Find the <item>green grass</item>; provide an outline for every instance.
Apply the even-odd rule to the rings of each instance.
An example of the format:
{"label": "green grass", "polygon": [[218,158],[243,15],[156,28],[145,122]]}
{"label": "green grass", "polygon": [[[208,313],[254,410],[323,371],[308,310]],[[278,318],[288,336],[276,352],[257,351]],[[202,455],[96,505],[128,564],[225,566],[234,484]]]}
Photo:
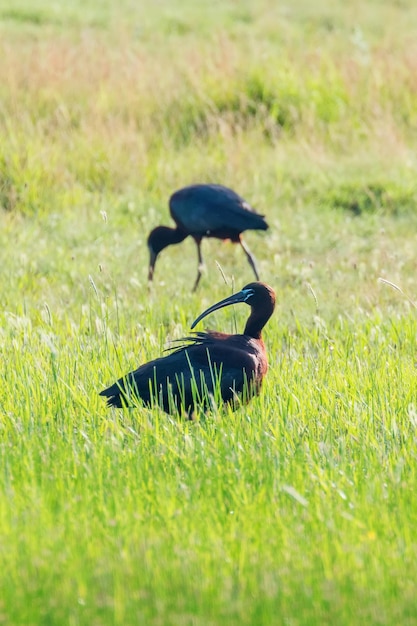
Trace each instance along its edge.
{"label": "green grass", "polygon": [[[416,6],[413,0],[322,3],[218,2],[35,2],[6,0],[0,7],[0,137],[0,391],[0,624],[134,625],[230,625],[414,624],[417,551],[416,442],[417,414],[416,371],[417,127]],[[212,181],[232,186],[266,215],[271,227],[266,233],[248,233],[246,239],[258,260],[261,277],[277,290],[278,308],[264,332],[270,365],[263,393],[240,411],[214,410],[196,424],[167,416],[158,410],[109,411],[97,392],[137,365],[162,354],[169,341],[188,334],[190,324],[201,311],[253,279],[241,249],[215,240],[202,243],[207,269],[197,294],[189,293],[197,270],[195,245],[188,240],[160,254],[153,289],[148,292],[146,234],[155,225],[169,222],[167,199],[174,189],[196,181]],[[230,332],[242,329],[248,312],[244,305],[213,314],[206,325]],[[215,261],[221,265],[229,284],[225,284]]]}

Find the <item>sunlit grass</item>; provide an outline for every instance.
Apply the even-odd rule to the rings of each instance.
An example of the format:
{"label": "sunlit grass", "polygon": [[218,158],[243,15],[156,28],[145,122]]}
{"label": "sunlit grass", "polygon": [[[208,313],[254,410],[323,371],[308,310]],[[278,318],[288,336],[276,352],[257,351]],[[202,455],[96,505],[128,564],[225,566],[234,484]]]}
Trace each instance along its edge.
{"label": "sunlit grass", "polygon": [[[331,3],[321,6],[300,0],[287,6],[269,2],[208,2],[114,3],[17,1],[0,8],[1,53],[0,76],[0,352],[0,458],[1,470],[0,527],[0,621],[9,624],[202,624],[415,624],[415,604],[417,503],[415,489],[417,406],[415,376],[416,309],[416,8],[413,2]],[[278,306],[264,333],[270,366],[262,394],[240,410],[212,410],[193,424],[156,409],[108,410],[97,392],[143,362],[161,355],[170,341],[188,335],[191,323],[205,308],[254,279],[239,247],[212,239],[202,243],[207,268],[197,294],[190,293],[197,266],[195,244],[188,240],[161,253],[152,289],[148,291],[146,235],[153,226],[169,222],[168,199],[173,190],[197,180],[231,185],[267,217],[270,231],[244,235],[258,260],[261,277],[276,289]],[[242,330],[249,309],[242,305],[211,315],[206,325],[229,333]]]}
{"label": "sunlit grass", "polygon": [[[404,194],[407,206],[415,201],[415,163],[417,77],[414,30],[402,31],[402,38],[376,35],[366,20],[361,27],[349,11],[343,25],[334,6],[320,27],[320,16],[302,8],[298,17],[290,11],[277,11],[266,3],[262,10],[248,5],[248,20],[240,19],[231,5],[224,6],[224,27],[207,7],[199,13],[182,11],[181,19],[193,25],[183,31],[174,28],[165,32],[163,26],[179,8],[142,15],[139,9],[123,27],[123,11],[109,23],[108,7],[96,13],[106,15],[103,26],[84,31],[69,25],[45,30],[40,18],[30,36],[17,37],[14,29],[25,9],[15,8],[2,23],[4,64],[0,67],[2,143],[0,153],[1,177],[1,204],[8,210],[16,209],[30,214],[53,210],[58,203],[61,211],[111,194],[140,194],[142,198],[166,199],[166,191],[191,180],[217,180],[223,173],[244,192],[278,183],[294,178],[293,163],[285,164],[290,149],[298,166],[308,170],[312,162],[320,164],[336,188],[332,172],[341,162],[345,180],[358,184],[356,170],[371,170],[371,183],[379,182],[382,194],[390,197],[391,181],[396,185],[398,198],[386,209],[400,211]],[[39,3],[39,15],[61,16],[63,26],[68,9],[58,3],[53,10]],[[320,195],[331,202],[325,177],[314,178]],[[266,16],[272,11],[277,38],[268,35]],[[385,158],[395,155],[397,162],[388,182]],[[411,6],[397,9],[396,20],[404,19]],[[198,28],[204,21],[210,34],[204,38]],[[301,34],[310,45],[296,45]],[[384,9],[392,19],[394,5]],[[140,20],[140,33],[134,29],[135,19]],[[239,23],[245,36],[236,36]],[[279,171],[270,168],[273,162],[279,162]],[[94,9],[91,2],[84,18]]]}

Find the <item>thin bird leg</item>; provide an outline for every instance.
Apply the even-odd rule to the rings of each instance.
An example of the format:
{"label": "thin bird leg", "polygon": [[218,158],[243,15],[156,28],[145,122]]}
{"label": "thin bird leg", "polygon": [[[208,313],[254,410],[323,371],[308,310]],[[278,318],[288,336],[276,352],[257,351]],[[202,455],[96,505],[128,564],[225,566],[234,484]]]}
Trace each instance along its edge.
{"label": "thin bird leg", "polygon": [[195,238],[196,246],[197,244],[198,258],[198,271],[196,280],[194,285],[192,291],[195,292],[198,286],[202,273],[204,267],[204,263],[201,251],[201,238]]}
{"label": "thin bird leg", "polygon": [[255,259],[252,254],[249,248],[242,238],[239,238],[239,242],[244,251],[249,263],[253,270],[257,281],[259,281],[259,276],[258,271],[256,265]]}

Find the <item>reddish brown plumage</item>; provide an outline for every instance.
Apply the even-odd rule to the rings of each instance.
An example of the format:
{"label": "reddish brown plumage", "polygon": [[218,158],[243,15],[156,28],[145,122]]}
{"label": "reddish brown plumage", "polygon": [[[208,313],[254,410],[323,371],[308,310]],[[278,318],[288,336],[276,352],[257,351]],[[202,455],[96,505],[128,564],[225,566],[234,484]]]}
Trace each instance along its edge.
{"label": "reddish brown plumage", "polygon": [[271,287],[263,283],[255,282],[247,285],[239,292],[215,304],[201,314],[193,323],[192,328],[208,314],[226,306],[241,302],[247,303],[251,308],[251,313],[246,323],[243,334],[230,335],[216,331],[198,332],[180,341],[188,343],[179,347],[168,355],[149,362],[123,377],[99,394],[107,397],[108,406],[122,407],[137,404],[138,398],[146,405],[151,406],[158,403],[168,414],[177,411],[190,413],[199,406],[206,408],[212,396],[224,402],[237,403],[248,400],[259,392],[268,367],[266,352],[261,333],[264,326],[272,315],[275,305],[275,294]]}

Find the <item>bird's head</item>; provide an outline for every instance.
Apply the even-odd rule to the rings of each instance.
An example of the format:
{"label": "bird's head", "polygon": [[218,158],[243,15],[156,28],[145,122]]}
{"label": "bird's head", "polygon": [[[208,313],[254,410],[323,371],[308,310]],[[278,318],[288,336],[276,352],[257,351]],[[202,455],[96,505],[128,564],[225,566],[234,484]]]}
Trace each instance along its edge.
{"label": "bird's head", "polygon": [[193,323],[191,327],[193,329],[197,324],[200,321],[209,314],[224,307],[243,302],[247,304],[251,307],[252,312],[245,329],[245,334],[248,329],[252,331],[252,326],[254,326],[254,333],[259,334],[263,326],[273,313],[275,307],[276,299],[275,292],[270,286],[265,283],[259,282],[252,282],[247,285],[240,291],[222,300],[205,310]]}
{"label": "bird's head", "polygon": [[152,280],[157,257],[163,249],[172,243],[174,243],[173,238],[173,234],[175,234],[176,230],[166,226],[158,226],[149,233],[147,244],[150,256],[148,280]]}

